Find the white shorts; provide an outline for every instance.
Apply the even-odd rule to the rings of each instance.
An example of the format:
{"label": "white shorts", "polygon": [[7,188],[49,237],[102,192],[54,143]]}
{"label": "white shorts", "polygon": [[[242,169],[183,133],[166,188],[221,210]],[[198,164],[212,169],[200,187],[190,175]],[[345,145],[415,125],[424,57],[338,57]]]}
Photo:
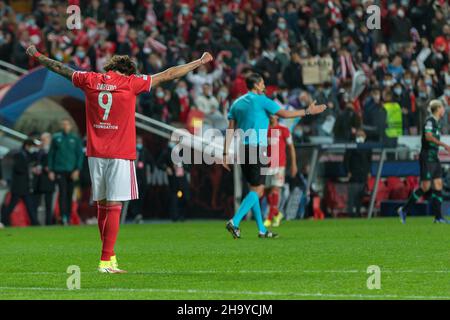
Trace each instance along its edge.
{"label": "white shorts", "polygon": [[266,187],[283,187],[285,183],[285,167],[276,167],[272,168],[268,168],[268,174],[266,177]]}
{"label": "white shorts", "polygon": [[99,201],[103,200],[112,201],[126,201],[138,199],[138,190],[135,167],[134,161],[130,160],[89,157],[88,160],[90,174],[92,186],[92,193],[93,201]]}

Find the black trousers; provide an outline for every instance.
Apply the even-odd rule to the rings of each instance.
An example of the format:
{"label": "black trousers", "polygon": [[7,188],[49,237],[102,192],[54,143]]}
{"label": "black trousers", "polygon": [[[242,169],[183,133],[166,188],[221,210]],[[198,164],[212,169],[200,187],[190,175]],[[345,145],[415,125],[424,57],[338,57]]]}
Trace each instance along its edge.
{"label": "black trousers", "polygon": [[360,216],[360,210],[362,205],[362,201],[364,196],[365,187],[365,183],[363,182],[350,182],[349,186],[348,199],[348,213],[352,216]]}
{"label": "black trousers", "polygon": [[141,214],[142,216],[143,212],[144,199],[147,189],[147,185],[145,184],[138,184],[139,198],[135,200],[130,201],[129,204],[127,219],[134,219],[137,215]]}
{"label": "black trousers", "polygon": [[22,195],[12,194],[10,202],[7,206],[3,208],[1,218],[3,224],[9,227],[10,223],[10,216],[13,211],[21,198],[24,201],[32,226],[38,225],[37,216],[35,205],[33,200],[34,200],[32,195]]}
{"label": "black trousers", "polygon": [[71,172],[56,172],[56,182],[58,186],[59,190],[59,204],[61,216],[65,221],[70,222],[71,209],[72,205],[72,199],[74,187],[74,182],[71,177]]}
{"label": "black trousers", "polygon": [[46,217],[45,224],[49,225],[53,224],[53,213],[52,208],[53,192],[45,192],[47,193],[43,193],[35,194],[34,196],[36,209],[38,208],[42,198],[42,196],[44,197],[44,201],[46,213]]}

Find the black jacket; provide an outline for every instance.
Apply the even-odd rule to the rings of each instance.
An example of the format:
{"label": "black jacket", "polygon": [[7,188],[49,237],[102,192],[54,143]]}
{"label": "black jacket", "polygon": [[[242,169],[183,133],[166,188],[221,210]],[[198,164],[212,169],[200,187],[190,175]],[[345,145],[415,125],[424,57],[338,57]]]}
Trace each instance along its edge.
{"label": "black jacket", "polygon": [[344,165],[347,173],[351,173],[351,177],[350,182],[366,183],[368,175],[371,169],[371,165],[372,153],[370,149],[362,150],[355,149],[357,150],[347,150],[344,157]]}
{"label": "black jacket", "polygon": [[13,155],[14,162],[11,182],[11,193],[20,196],[28,195],[32,193],[31,176],[31,167],[34,160],[32,155],[23,150],[21,150]]}
{"label": "black jacket", "polygon": [[40,150],[36,156],[36,161],[38,166],[39,164],[42,168],[41,174],[39,175],[35,175],[34,178],[34,189],[35,193],[44,193],[53,192],[54,190],[54,182],[49,179],[48,176],[49,171],[48,170],[48,152],[44,151],[45,150]]}
{"label": "black jacket", "polygon": [[150,166],[150,170],[152,170],[154,166],[154,161],[153,157],[149,151],[145,148],[142,149],[137,151],[136,167],[136,171],[137,181],[138,185],[147,185],[148,183],[147,179],[146,170],[147,166]]}

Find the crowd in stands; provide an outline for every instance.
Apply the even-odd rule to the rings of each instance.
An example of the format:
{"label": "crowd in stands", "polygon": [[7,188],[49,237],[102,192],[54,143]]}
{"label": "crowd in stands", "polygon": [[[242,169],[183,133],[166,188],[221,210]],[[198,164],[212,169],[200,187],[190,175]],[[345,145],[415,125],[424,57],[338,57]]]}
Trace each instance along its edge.
{"label": "crowd in stands", "polygon": [[[186,123],[190,110],[195,109],[204,114],[206,123],[219,128],[226,126],[226,115],[231,102],[246,91],[244,77],[250,71],[260,72],[265,78],[268,95],[277,99],[280,103],[302,109],[313,101],[328,104],[329,110],[313,121],[303,120],[301,130],[294,131],[297,139],[304,141],[310,135],[333,136],[338,140],[354,139],[357,130],[364,127],[370,140],[380,141],[403,134],[415,134],[420,131],[427,112],[427,103],[434,98],[442,99],[450,110],[450,87],[449,64],[450,41],[449,4],[444,0],[399,0],[395,1],[351,0],[301,0],[297,1],[233,0],[94,0],[90,1],[72,0],[67,2],[80,6],[82,18],[81,30],[70,30],[66,27],[67,1],[33,1],[33,12],[29,14],[16,14],[6,1],[0,1],[0,58],[26,69],[36,67],[35,63],[25,53],[26,46],[33,44],[51,57],[83,70],[103,71],[104,62],[114,54],[124,54],[132,56],[142,73],[155,74],[169,67],[196,59],[206,50],[215,56],[215,63],[201,68],[184,79],[153,90],[139,99],[138,111],[161,121]],[[302,73],[303,64],[309,57],[331,57],[333,64],[333,77],[319,85],[306,85]],[[374,4],[380,7],[381,29],[368,29],[368,7]],[[363,92],[356,96],[352,90],[355,76],[359,71],[364,77]]]}

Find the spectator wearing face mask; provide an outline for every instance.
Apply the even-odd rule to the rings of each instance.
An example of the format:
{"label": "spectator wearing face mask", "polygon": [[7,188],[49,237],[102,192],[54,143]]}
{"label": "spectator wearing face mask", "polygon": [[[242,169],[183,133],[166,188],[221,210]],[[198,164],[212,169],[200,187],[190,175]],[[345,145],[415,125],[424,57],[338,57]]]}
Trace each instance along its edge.
{"label": "spectator wearing face mask", "polygon": [[231,30],[226,28],[223,32],[223,38],[218,42],[217,47],[220,52],[222,52],[218,60],[223,60],[224,63],[232,68],[236,67],[241,56],[244,51],[243,47],[239,40],[232,36]]}
{"label": "spectator wearing face mask", "polygon": [[386,111],[383,106],[380,89],[377,87],[372,88],[370,96],[366,100],[363,110],[363,124],[369,140],[375,142],[379,142],[381,143],[385,141],[385,132],[387,125],[387,115]]}
{"label": "spectator wearing face mask", "polygon": [[[433,98],[430,94],[424,80],[420,79],[417,83],[417,91],[416,104],[418,112],[418,127],[419,131],[422,130],[422,129],[429,114],[428,107],[429,103]],[[421,134],[421,132],[418,133]]]}
{"label": "spectator wearing face mask", "polygon": [[76,50],[71,63],[77,71],[78,70],[91,70],[91,63],[90,58],[86,55],[86,51],[83,47],[79,46]]}
{"label": "spectator wearing face mask", "polygon": [[226,128],[227,124],[226,119],[219,109],[219,102],[213,94],[211,85],[207,84],[203,84],[203,90],[202,94],[197,97],[195,101],[197,108],[205,114],[205,123],[209,125],[214,128],[222,129]]}
{"label": "spectator wearing face mask", "polygon": [[357,130],[361,128],[361,120],[358,114],[355,112],[353,104],[351,102],[347,102],[344,109],[337,116],[336,122],[334,128],[334,132],[335,142],[349,142],[353,140]]}
{"label": "spectator wearing face mask", "polygon": [[36,209],[33,200],[32,178],[35,162],[35,154],[37,150],[37,146],[31,138],[24,141],[21,150],[14,154],[13,159],[14,159],[12,172],[11,187],[11,197],[8,205],[3,208],[1,221],[6,226],[10,225],[10,215],[13,211],[20,200],[23,200],[25,205],[32,225],[38,225]]}
{"label": "spectator wearing face mask", "polygon": [[383,95],[383,99],[384,101],[383,106],[386,111],[387,118],[386,137],[387,135],[386,143],[391,147],[395,147],[397,144],[397,140],[403,133],[403,116],[402,109],[399,103],[395,102],[392,93],[389,89],[385,89]]}
{"label": "spectator wearing face mask", "polygon": [[281,71],[281,65],[280,61],[276,57],[276,53],[275,48],[273,43],[269,43],[266,48],[263,52],[262,57],[255,66],[255,71],[258,73],[263,75],[267,88],[267,94],[269,95],[273,92],[268,92],[273,90],[273,88],[276,88],[279,82],[279,74]]}
{"label": "spectator wearing face mask", "polygon": [[[347,150],[344,157],[344,164],[347,174],[347,178],[349,182],[347,210],[350,215],[355,217],[360,217],[361,213],[360,211],[365,193],[365,186],[367,185],[367,181],[370,175],[372,156],[371,149],[358,149]],[[366,142],[366,133],[362,130],[357,130],[355,141],[358,147]]]}
{"label": "spectator wearing face mask", "polygon": [[53,224],[53,196],[55,188],[54,181],[49,179],[48,156],[52,137],[50,133],[43,133],[40,138],[41,144],[39,149],[36,155],[36,167],[34,171],[34,191],[36,208],[41,201],[43,196],[44,199],[46,215],[45,224],[49,225]]}
{"label": "spectator wearing face mask", "polygon": [[295,33],[291,30],[287,28],[287,22],[285,18],[281,17],[279,17],[277,22],[277,26],[270,36],[271,42],[274,43],[284,41],[290,44],[295,44],[296,40]]}
{"label": "spectator wearing face mask", "polygon": [[406,15],[404,7],[400,7],[394,15],[390,16],[389,20],[390,28],[390,34],[391,48],[392,52],[396,52],[404,45],[412,40],[411,37],[410,32],[412,25],[410,19]]}
{"label": "spectator wearing face mask", "polygon": [[161,87],[157,87],[152,96],[149,104],[145,104],[144,114],[145,114],[154,119],[159,121],[168,122],[171,108],[170,102],[171,98],[170,92],[166,91]]}
{"label": "spectator wearing face mask", "polygon": [[283,79],[290,90],[299,89],[304,87],[303,84],[302,69],[300,53],[298,51],[294,51],[291,55],[291,59],[288,65],[284,70],[283,75]]}
{"label": "spectator wearing face mask", "polygon": [[415,123],[414,118],[416,113],[412,113],[411,107],[411,103],[410,98],[404,89],[401,83],[396,83],[393,88],[393,101],[398,103],[402,110],[402,114],[403,130],[404,134],[408,134],[410,129]]}

